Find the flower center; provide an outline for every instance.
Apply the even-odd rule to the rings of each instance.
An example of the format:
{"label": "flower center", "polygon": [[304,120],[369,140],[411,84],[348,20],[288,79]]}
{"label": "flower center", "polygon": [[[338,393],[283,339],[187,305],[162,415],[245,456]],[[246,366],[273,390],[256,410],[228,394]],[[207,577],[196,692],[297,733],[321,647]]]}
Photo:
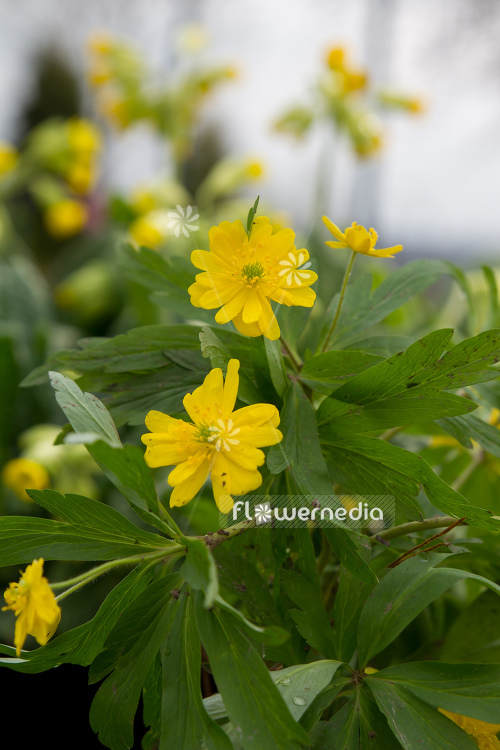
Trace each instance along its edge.
{"label": "flower center", "polygon": [[242,269],[242,273],[243,277],[247,279],[247,281],[251,283],[263,277],[265,272],[263,266],[261,262],[253,262],[245,265]]}
{"label": "flower center", "polygon": [[200,426],[198,434],[202,440],[211,444],[215,447],[217,451],[225,450],[229,452],[232,446],[238,445],[240,440],[234,437],[240,433],[240,428],[234,428],[232,419],[229,419],[226,424],[223,419],[218,419],[216,425],[208,425],[204,424]]}

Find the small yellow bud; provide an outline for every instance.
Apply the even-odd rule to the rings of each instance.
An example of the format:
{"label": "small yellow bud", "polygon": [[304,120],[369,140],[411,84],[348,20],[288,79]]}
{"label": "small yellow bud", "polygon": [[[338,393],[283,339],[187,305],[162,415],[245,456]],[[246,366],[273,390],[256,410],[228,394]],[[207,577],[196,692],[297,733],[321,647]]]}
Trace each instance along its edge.
{"label": "small yellow bud", "polygon": [[47,210],[45,214],[45,224],[48,231],[52,236],[58,239],[64,239],[80,232],[84,227],[88,217],[88,213],[86,208],[82,203],[71,200],[63,200],[51,205]]}
{"label": "small yellow bud", "polygon": [[41,490],[50,487],[50,481],[48,473],[44,466],[35,461],[23,458],[18,458],[8,461],[5,465],[2,472],[2,481],[5,486],[13,490],[20,499],[27,502],[33,502],[26,492],[26,489],[34,489]]}

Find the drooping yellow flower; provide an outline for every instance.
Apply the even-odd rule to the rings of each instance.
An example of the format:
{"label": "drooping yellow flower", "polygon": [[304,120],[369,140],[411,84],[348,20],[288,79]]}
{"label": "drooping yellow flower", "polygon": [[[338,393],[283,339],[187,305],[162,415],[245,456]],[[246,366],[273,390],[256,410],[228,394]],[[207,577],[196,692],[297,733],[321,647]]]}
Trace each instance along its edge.
{"label": "drooping yellow flower", "polygon": [[28,502],[32,502],[30,497],[26,494],[26,489],[34,489],[41,490],[50,487],[50,481],[48,473],[45,467],[39,463],[30,459],[20,458],[10,460],[6,463],[2,471],[2,480],[3,484],[13,490],[20,499]]}
{"label": "drooping yellow flower", "polygon": [[4,142],[0,142],[0,177],[14,169],[17,163],[18,159],[18,155],[16,149],[10,145]]}
{"label": "drooping yellow flower", "polygon": [[21,575],[19,583],[10,583],[4,595],[7,606],[3,607],[3,611],[12,610],[16,617],[14,644],[16,648],[16,652],[19,657],[27,635],[33,635],[41,646],[45,645],[54,633],[61,618],[61,611],[47,580],[43,575],[43,568],[44,560],[40,558],[29,565]]}
{"label": "drooping yellow flower", "polygon": [[323,215],[323,222],[330,231],[336,238],[336,241],[327,241],[325,244],[331,247],[338,248],[349,248],[355,252],[373,257],[386,258],[394,257],[394,254],[402,251],[403,246],[399,245],[388,248],[375,248],[378,237],[376,232],[372,227],[368,230],[355,222],[343,232],[327,217]]}
{"label": "drooping yellow flower", "polygon": [[168,216],[168,210],[156,209],[142,216],[139,216],[131,225],[129,229],[130,236],[139,246],[143,246],[155,249],[159,247],[166,239],[169,231],[169,227],[171,220]]}
{"label": "drooping yellow flower", "polygon": [[439,708],[438,710],[462,729],[473,738],[480,750],[500,750],[500,742],[496,736],[500,729],[500,724],[493,724],[461,715]]}
{"label": "drooping yellow flower", "polygon": [[230,359],[224,384],[221,368],[213,369],[206,377],[202,386],[184,397],[183,404],[193,423],[174,418],[157,411],[150,411],[146,418],[146,426],[151,432],[142,436],[142,440],[147,446],[145,460],[150,467],[176,465],[167,480],[173,488],[170,501],[170,506],[183,506],[196,495],[210,474],[215,500],[220,511],[228,514],[233,506],[232,494],[241,495],[256,489],[262,484],[262,477],[257,467],[264,463],[265,457],[261,447],[278,444],[283,436],[277,428],[280,420],[278,409],[272,404],[257,404],[234,410],[239,384],[239,360]]}
{"label": "drooping yellow flower", "polygon": [[80,232],[85,225],[88,215],[87,210],[83,204],[77,201],[69,200],[63,200],[50,205],[45,214],[45,222],[47,229],[52,236],[58,239],[64,239]]}
{"label": "drooping yellow flower", "polygon": [[317,274],[307,269],[309,254],[306,249],[296,250],[294,243],[295,233],[290,229],[282,229],[273,235],[273,228],[267,217],[258,217],[254,222],[249,238],[240,221],[221,223],[209,231],[210,251],[196,250],[191,255],[192,263],[204,272],[196,276],[196,281],[189,289],[192,305],[206,309],[220,308],[215,317],[216,322],[223,324],[232,320],[239,333],[253,337],[263,335],[272,340],[279,339],[280,329],[270,303],[274,301],[289,306],[312,307],[316,296],[314,291],[308,287],[317,280]]}

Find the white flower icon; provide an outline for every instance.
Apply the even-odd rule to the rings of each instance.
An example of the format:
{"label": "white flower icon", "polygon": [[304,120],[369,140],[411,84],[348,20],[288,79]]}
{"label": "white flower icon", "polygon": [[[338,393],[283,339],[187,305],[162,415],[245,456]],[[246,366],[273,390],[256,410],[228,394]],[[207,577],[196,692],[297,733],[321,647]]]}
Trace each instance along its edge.
{"label": "white flower icon", "polygon": [[231,450],[231,445],[239,445],[240,440],[233,437],[240,432],[240,428],[233,428],[233,421],[229,419],[226,426],[223,420],[219,418],[217,421],[218,426],[214,425],[209,427],[209,431],[213,433],[208,439],[208,442],[215,442],[216,450],[221,451],[222,447],[227,451]]}
{"label": "white flower icon", "polygon": [[184,209],[179,203],[174,210],[168,212],[168,216],[169,220],[168,224],[168,228],[174,233],[176,237],[180,236],[181,230],[185,237],[189,237],[190,231],[195,231],[199,229],[199,224],[195,222],[199,219],[199,215],[196,211],[196,208],[189,205]]}
{"label": "white flower icon", "polygon": [[257,525],[263,524],[269,522],[272,517],[272,510],[270,505],[266,503],[256,505],[254,513],[256,520]]}
{"label": "white flower icon", "polygon": [[310,273],[304,270],[311,266],[311,262],[307,262],[301,269],[302,264],[304,263],[305,257],[303,253],[299,253],[298,260],[291,251],[288,255],[289,260],[283,260],[278,264],[285,267],[279,272],[279,277],[287,274],[286,281],[289,287],[294,281],[298,286],[302,286],[302,279],[310,279]]}

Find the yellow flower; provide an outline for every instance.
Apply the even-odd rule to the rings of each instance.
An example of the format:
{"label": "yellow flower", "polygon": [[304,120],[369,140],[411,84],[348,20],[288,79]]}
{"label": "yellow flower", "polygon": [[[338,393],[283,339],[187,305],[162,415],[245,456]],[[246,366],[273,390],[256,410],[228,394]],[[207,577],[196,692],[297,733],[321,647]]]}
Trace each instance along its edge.
{"label": "yellow flower", "polygon": [[277,408],[269,404],[254,404],[234,411],[239,382],[239,360],[231,359],[228,364],[225,382],[220,368],[213,369],[206,377],[202,386],[184,397],[183,404],[193,423],[174,418],[157,411],[150,411],[146,418],[146,426],[152,432],[142,436],[142,440],[147,446],[145,460],[150,467],[176,465],[167,480],[173,488],[170,501],[170,506],[183,506],[196,495],[210,474],[215,500],[220,511],[228,514],[233,506],[232,494],[241,495],[256,489],[262,484],[262,476],[256,468],[264,463],[265,457],[260,447],[278,444],[283,436],[277,428],[280,420]]}
{"label": "yellow flower", "polygon": [[462,729],[473,738],[480,750],[500,750],[500,742],[496,736],[500,729],[500,724],[493,724],[450,712],[440,708],[438,710]]}
{"label": "yellow flower", "polygon": [[131,225],[129,231],[132,238],[139,246],[143,246],[155,249],[162,244],[166,240],[171,220],[168,216],[168,210],[157,209],[137,218]]}
{"label": "yellow flower", "polygon": [[347,228],[344,233],[327,217],[323,215],[323,221],[332,234],[337,238],[337,241],[327,241],[325,244],[331,247],[338,248],[348,247],[355,252],[373,257],[386,258],[395,257],[392,255],[399,252],[403,249],[402,244],[388,248],[375,248],[378,236],[373,227],[368,230],[364,227],[353,222],[352,226]]}
{"label": "yellow flower", "polygon": [[111,36],[102,32],[96,32],[89,37],[88,44],[88,48],[90,52],[96,55],[108,55],[113,46],[113,40]]}
{"label": "yellow flower", "polygon": [[15,168],[18,160],[17,152],[15,148],[6,143],[0,142],[0,177]]}
{"label": "yellow flower", "polygon": [[28,634],[33,635],[41,646],[45,645],[55,631],[61,618],[61,611],[47,580],[43,575],[43,568],[44,560],[40,558],[29,565],[21,576],[19,583],[10,583],[4,595],[7,606],[3,607],[3,611],[12,610],[15,614],[16,618],[14,643],[17,655],[20,656],[21,650]]}
{"label": "yellow flower", "polygon": [[336,75],[338,84],[343,94],[358,90],[365,89],[367,82],[367,74],[363,71],[354,69],[349,67],[346,62],[346,53],[344,48],[338,47],[334,47],[329,50],[327,54],[327,62],[328,66]]}
{"label": "yellow flower", "polygon": [[67,123],[68,138],[71,150],[78,155],[91,155],[100,150],[101,146],[101,137],[99,132],[95,126],[89,121],[81,118],[72,118]]}
{"label": "yellow flower", "polygon": [[290,229],[282,229],[273,235],[273,228],[267,217],[258,217],[253,223],[250,238],[246,233],[241,222],[223,222],[209,231],[210,251],[196,250],[191,255],[192,263],[204,272],[197,275],[195,283],[188,289],[193,306],[208,309],[220,308],[215,317],[216,322],[223,324],[232,320],[239,333],[254,337],[263,335],[272,340],[279,339],[280,330],[270,302],[274,301],[289,306],[312,307],[316,296],[314,291],[308,287],[317,280],[317,274],[303,267],[310,257],[306,249],[296,250],[294,243],[294,232]]}
{"label": "yellow flower", "polygon": [[71,236],[81,231],[85,225],[88,215],[87,209],[79,202],[71,200],[62,200],[51,205],[47,210],[45,214],[45,222],[47,229],[52,236],[58,239],[63,239]]}
{"label": "yellow flower", "polygon": [[257,179],[261,177],[264,173],[264,169],[262,163],[255,161],[249,161],[246,165],[246,171],[249,178],[253,179]]}
{"label": "yellow flower", "polygon": [[20,499],[31,503],[31,498],[26,494],[26,489],[34,489],[41,490],[50,487],[50,481],[48,473],[44,466],[39,463],[29,459],[21,458],[9,460],[5,465],[2,472],[2,480],[3,484],[13,490]]}
{"label": "yellow flower", "polygon": [[153,210],[157,207],[157,201],[152,192],[144,188],[138,188],[133,191],[131,198],[131,205],[135,212],[139,214],[146,214]]}
{"label": "yellow flower", "polygon": [[71,190],[78,195],[84,195],[88,193],[95,183],[96,177],[96,169],[89,163],[74,161],[70,166],[66,174],[65,178],[68,185]]}

